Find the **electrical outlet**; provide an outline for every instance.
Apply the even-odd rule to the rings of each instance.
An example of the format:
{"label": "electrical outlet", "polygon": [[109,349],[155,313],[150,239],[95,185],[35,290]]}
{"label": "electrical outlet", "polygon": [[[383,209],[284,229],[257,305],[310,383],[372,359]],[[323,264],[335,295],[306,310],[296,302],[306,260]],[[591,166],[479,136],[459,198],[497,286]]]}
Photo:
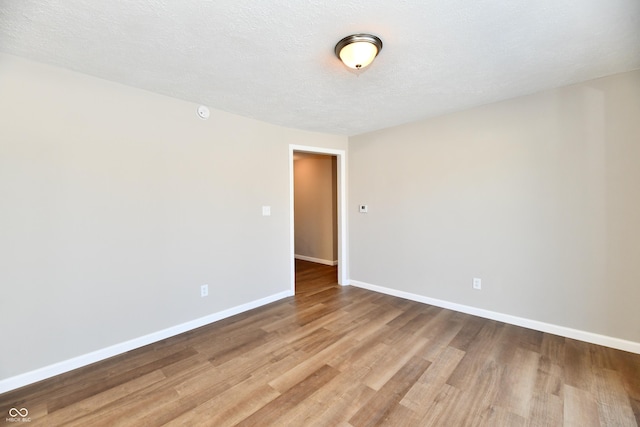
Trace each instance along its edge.
{"label": "electrical outlet", "polygon": [[480,290],[481,290],[481,279],[479,278],[473,278],[473,289]]}
{"label": "electrical outlet", "polygon": [[201,293],[201,297],[207,297],[208,295],[208,285],[206,284],[202,285],[201,285],[200,289]]}

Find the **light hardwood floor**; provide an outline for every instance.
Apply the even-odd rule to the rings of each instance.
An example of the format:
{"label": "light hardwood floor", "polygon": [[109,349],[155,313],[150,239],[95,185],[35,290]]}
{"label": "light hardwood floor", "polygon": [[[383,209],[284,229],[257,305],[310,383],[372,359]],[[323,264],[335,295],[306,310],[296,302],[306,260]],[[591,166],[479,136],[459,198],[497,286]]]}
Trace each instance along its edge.
{"label": "light hardwood floor", "polygon": [[10,407],[29,409],[30,425],[65,426],[227,426],[375,426],[637,426],[640,419],[640,356],[359,289],[336,285],[336,268],[299,261],[297,265],[297,295],[269,305],[60,376],[0,396],[0,410],[6,415]]}

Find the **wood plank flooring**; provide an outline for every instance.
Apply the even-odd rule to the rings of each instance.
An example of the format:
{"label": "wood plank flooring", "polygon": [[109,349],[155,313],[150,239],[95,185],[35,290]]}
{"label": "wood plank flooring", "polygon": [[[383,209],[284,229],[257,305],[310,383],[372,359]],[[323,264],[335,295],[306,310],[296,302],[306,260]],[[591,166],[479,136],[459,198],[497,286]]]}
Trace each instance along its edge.
{"label": "wood plank flooring", "polygon": [[7,419],[9,408],[28,408],[31,426],[375,426],[637,426],[640,422],[640,356],[384,295],[357,288],[337,286],[335,268],[301,261],[296,263],[297,291],[296,296],[0,396],[0,410]]}

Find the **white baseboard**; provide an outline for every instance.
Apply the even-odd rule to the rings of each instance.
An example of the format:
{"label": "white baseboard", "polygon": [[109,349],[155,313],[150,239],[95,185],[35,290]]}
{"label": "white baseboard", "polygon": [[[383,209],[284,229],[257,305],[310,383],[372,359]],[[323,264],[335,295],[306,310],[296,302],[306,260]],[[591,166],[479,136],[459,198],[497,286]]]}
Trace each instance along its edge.
{"label": "white baseboard", "polygon": [[337,260],[331,261],[333,260],[327,260],[301,255],[296,254],[294,259],[296,259],[317,263],[332,266],[334,266],[338,264]]}
{"label": "white baseboard", "polygon": [[595,344],[609,347],[634,353],[640,354],[640,343],[580,330],[501,313],[437,299],[362,282],[355,280],[350,280],[350,285],[389,295],[452,310],[535,330]]}
{"label": "white baseboard", "polygon": [[267,304],[294,295],[292,291],[288,290],[270,296],[212,314],[162,330],[86,354],[9,378],[0,381],[0,394],[88,365],[126,352],[188,331]]}

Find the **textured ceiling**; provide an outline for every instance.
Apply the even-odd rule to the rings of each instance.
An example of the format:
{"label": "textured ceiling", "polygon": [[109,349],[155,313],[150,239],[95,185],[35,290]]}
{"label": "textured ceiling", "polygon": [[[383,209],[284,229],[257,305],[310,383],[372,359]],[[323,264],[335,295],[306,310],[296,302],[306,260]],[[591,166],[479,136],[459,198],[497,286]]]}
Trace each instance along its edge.
{"label": "textured ceiling", "polygon": [[[0,51],[24,57],[280,125],[337,134],[352,135],[559,86],[640,68],[640,0],[313,0],[305,1],[283,0],[179,0],[0,0]],[[334,44],[343,37],[354,32],[369,32],[381,37],[385,45],[374,64],[358,75],[346,69],[333,55]]]}

